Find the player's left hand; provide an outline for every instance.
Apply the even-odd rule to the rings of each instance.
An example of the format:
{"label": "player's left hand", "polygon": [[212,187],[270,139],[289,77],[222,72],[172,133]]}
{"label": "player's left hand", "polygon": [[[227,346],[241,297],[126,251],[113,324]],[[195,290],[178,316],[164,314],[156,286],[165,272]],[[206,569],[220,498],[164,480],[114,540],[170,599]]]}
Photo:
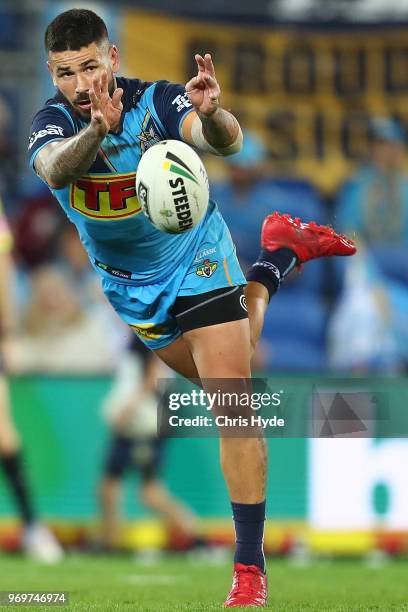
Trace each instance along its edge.
{"label": "player's left hand", "polygon": [[191,103],[197,112],[206,116],[210,116],[216,111],[219,106],[220,88],[216,79],[214,67],[211,56],[208,52],[204,57],[198,54],[194,55],[197,63],[198,70],[198,74],[189,81],[186,85],[186,92]]}

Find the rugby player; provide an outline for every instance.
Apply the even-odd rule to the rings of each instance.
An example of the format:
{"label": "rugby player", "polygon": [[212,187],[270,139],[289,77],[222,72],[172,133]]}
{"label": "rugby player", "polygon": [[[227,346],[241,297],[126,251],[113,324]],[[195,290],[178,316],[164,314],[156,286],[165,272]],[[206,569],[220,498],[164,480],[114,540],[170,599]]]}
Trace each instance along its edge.
{"label": "rugby player", "polygon": [[161,473],[165,451],[165,439],[157,437],[157,411],[159,399],[157,395],[157,379],[168,371],[138,337],[134,335],[128,349],[124,351],[117,369],[114,384],[103,402],[103,413],[111,431],[109,449],[100,490],[100,503],[102,514],[102,539],[107,550],[114,549],[119,543],[120,527],[118,507],[121,485],[124,475],[129,472],[139,472],[141,477],[138,492],[139,497],[144,506],[159,514],[164,521],[171,535],[178,534],[186,547],[193,548],[203,546],[204,540],[198,535],[196,515],[168,490],[161,477]]}
{"label": "rugby player", "polygon": [[[29,556],[46,563],[53,563],[58,561],[63,557],[62,549],[50,531],[43,525],[39,523],[27,482],[20,438],[12,418],[9,391],[3,361],[0,361],[0,465],[19,512],[23,527],[22,544],[25,551]],[[13,361],[13,338],[17,332],[16,311],[12,298],[12,280],[14,273],[14,266],[10,252],[12,247],[13,239],[0,201],[0,337],[2,353],[6,363]]]}
{"label": "rugby player", "polygon": [[[290,270],[313,258],[330,255],[351,255],[356,251],[353,243],[329,228],[308,224],[274,213],[265,220],[262,230],[260,255],[245,280],[238,264],[229,232],[215,203],[211,201],[205,218],[191,231],[176,235],[160,233],[140,211],[134,188],[135,175],[140,157],[148,147],[166,139],[181,139],[201,151],[227,156],[239,151],[243,134],[235,117],[220,106],[220,89],[210,54],[196,55],[197,73],[184,87],[165,81],[149,82],[117,76],[120,61],[118,48],[109,39],[105,23],[90,10],[72,9],[57,16],[47,27],[45,41],[49,72],[58,92],[34,117],[29,147],[30,164],[50,188],[70,219],[77,227],[92,264],[101,277],[105,295],[122,318],[167,365],[188,378],[210,379],[235,379],[240,383],[250,378],[250,359],[262,329],[264,314],[270,299]],[[221,442],[221,463],[231,499],[237,541],[232,589],[224,606],[265,605],[267,590],[262,540],[265,515],[266,454],[263,438],[222,437]],[[206,264],[211,273],[203,275],[196,272]]]}

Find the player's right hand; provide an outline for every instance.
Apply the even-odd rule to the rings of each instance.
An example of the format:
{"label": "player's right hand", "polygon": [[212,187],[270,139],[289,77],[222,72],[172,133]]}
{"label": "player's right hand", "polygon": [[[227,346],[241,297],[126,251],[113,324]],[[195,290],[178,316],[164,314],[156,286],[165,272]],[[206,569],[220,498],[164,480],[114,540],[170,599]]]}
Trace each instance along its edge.
{"label": "player's right hand", "polygon": [[188,97],[190,102],[199,114],[210,117],[219,107],[220,87],[216,78],[214,65],[212,59],[211,54],[207,53],[203,56],[199,54],[195,55],[198,71],[197,76],[193,77],[185,86]]}
{"label": "player's right hand", "polygon": [[121,99],[123,94],[123,89],[117,87],[111,97],[108,88],[108,76],[106,70],[99,75],[95,76],[93,80],[93,88],[89,90],[89,96],[91,104],[91,123],[101,136],[105,136],[110,130],[114,131],[119,125],[123,107]]}

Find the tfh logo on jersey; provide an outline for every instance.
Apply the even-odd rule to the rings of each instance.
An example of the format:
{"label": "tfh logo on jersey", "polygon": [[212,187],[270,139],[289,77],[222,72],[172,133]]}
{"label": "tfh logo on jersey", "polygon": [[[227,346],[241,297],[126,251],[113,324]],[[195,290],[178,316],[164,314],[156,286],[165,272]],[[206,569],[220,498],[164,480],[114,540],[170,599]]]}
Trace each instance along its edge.
{"label": "tfh logo on jersey", "polygon": [[172,102],[172,105],[177,105],[177,109],[176,107],[177,112],[181,112],[183,109],[192,107],[192,105],[188,98],[187,93],[186,93],[182,95],[180,94],[175,97]]}
{"label": "tfh logo on jersey", "polygon": [[92,175],[84,176],[79,179],[71,186],[70,197],[70,204],[73,209],[88,217],[104,220],[112,220],[132,216],[141,212],[140,204],[136,195],[135,178],[135,173],[128,173],[130,174]]}
{"label": "tfh logo on jersey", "polygon": [[52,124],[47,124],[44,129],[37,132],[33,132],[30,138],[29,143],[29,149],[31,149],[35,142],[39,139],[48,135],[55,135],[63,137],[63,128],[59,126]]}

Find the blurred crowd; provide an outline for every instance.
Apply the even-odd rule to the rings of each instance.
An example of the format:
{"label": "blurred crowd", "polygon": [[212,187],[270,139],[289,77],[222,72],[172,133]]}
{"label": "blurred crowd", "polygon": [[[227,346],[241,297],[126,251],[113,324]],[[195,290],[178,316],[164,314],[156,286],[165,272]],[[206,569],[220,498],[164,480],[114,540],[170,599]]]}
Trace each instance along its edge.
{"label": "blurred crowd", "polygon": [[311,183],[301,177],[293,178],[277,177],[266,171],[266,146],[255,133],[246,132],[242,152],[226,160],[226,180],[213,184],[212,195],[219,203],[234,239],[242,266],[246,268],[256,258],[259,245],[259,229],[265,216],[274,209],[308,221],[332,225],[354,239],[358,246],[358,255],[349,259],[320,260],[308,263],[304,270],[294,273],[274,298],[267,314],[261,344],[255,365],[260,370],[271,372],[324,373],[387,374],[404,372],[408,363],[408,258],[408,175],[406,169],[406,146],[404,130],[398,122],[389,117],[374,118],[369,127],[369,155],[357,164],[355,170],[331,198],[324,198]]}
{"label": "blurred crowd", "polygon": [[[405,166],[405,134],[401,125],[389,116],[373,119],[370,128],[370,152],[331,198],[325,197],[304,177],[281,177],[271,173],[266,144],[256,133],[246,130],[242,152],[222,161],[223,169],[211,183],[211,196],[219,205],[229,227],[244,271],[258,257],[260,229],[265,216],[275,210],[309,221],[331,224],[357,241],[359,249],[357,256],[347,260],[320,260],[309,263],[302,271],[292,273],[269,308],[260,345],[254,361],[254,370],[270,372],[324,373],[328,372],[385,373],[404,372],[408,361],[408,268],[407,264],[408,234],[408,176]],[[74,227],[70,224],[45,185],[35,177],[27,174],[16,183],[10,172],[10,113],[6,100],[0,100],[0,158],[0,188],[6,202],[12,201],[8,214],[14,241],[15,280],[14,284],[18,329],[9,358],[11,372],[106,373],[114,371],[120,353],[130,340],[130,332],[109,307],[100,289],[97,276],[92,270]]]}

